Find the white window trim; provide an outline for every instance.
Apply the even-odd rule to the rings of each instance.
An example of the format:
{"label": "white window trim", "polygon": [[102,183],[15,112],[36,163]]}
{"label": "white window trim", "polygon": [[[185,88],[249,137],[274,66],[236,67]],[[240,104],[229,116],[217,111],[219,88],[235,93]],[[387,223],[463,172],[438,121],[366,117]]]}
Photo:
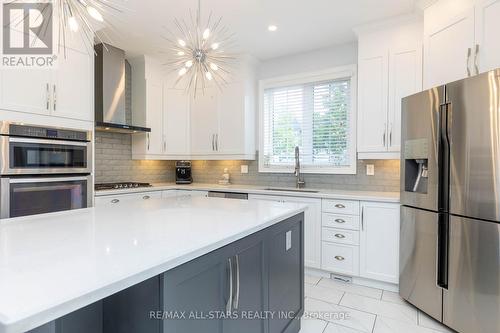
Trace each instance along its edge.
{"label": "white window trim", "polygon": [[259,81],[259,110],[258,114],[259,118],[259,173],[289,173],[294,171],[294,166],[281,168],[275,167],[270,168],[264,165],[264,159],[263,155],[264,149],[264,91],[269,88],[273,88],[316,82],[340,79],[350,77],[351,81],[351,108],[350,127],[352,130],[349,144],[352,148],[349,155],[350,167],[341,167],[337,168],[327,167],[322,168],[320,167],[312,168],[303,167],[301,172],[307,174],[357,174],[357,75],[357,65],[352,65],[342,66],[319,71],[276,77]]}

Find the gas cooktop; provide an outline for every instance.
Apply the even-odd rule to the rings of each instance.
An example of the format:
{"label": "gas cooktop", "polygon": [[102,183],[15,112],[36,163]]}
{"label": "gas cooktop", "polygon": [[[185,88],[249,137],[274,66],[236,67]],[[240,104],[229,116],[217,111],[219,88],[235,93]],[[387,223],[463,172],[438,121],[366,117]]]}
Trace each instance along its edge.
{"label": "gas cooktop", "polygon": [[95,184],[95,190],[97,191],[104,190],[123,189],[138,188],[151,187],[152,185],[148,183],[125,182],[124,182],[122,183],[111,183]]}

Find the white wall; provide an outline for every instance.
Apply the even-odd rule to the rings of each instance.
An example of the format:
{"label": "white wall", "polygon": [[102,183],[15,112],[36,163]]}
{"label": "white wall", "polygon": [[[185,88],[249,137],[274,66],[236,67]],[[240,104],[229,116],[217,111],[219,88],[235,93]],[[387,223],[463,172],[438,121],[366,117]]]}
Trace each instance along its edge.
{"label": "white wall", "polygon": [[326,48],[298,54],[276,58],[261,62],[258,71],[258,79],[263,79],[281,76],[325,69],[357,63],[357,43],[350,43]]}

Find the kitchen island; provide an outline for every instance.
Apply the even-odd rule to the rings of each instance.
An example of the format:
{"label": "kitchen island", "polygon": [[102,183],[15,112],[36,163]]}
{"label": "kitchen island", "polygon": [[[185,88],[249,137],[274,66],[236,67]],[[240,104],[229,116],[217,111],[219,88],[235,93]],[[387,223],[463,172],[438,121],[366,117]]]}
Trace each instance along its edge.
{"label": "kitchen island", "polygon": [[[295,306],[291,312],[298,316],[303,310],[303,214],[305,207],[301,205],[282,205],[261,201],[247,201],[194,197],[182,197],[129,203],[124,207],[107,206],[0,221],[0,333],[37,332],[126,332],[127,326],[130,332],[147,332],[144,327],[153,327],[152,332],[183,332],[194,327],[206,327],[205,332],[220,331],[244,331],[241,327],[252,327],[243,318],[205,320],[200,317],[195,320],[170,320],[163,314],[186,310],[213,310],[217,312],[291,310],[280,307],[287,304]],[[251,321],[272,332],[298,332],[299,321],[288,318],[268,319]],[[257,285],[251,275],[256,271],[261,280]],[[256,295],[260,295],[260,299],[247,300]],[[117,328],[121,321],[128,324]]]}

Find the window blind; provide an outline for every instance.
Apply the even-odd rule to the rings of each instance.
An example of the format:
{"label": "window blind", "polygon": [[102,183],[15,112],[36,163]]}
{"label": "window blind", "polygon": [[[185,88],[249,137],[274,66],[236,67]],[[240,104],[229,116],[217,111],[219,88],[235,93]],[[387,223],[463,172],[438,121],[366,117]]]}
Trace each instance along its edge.
{"label": "window blind", "polygon": [[333,80],[264,89],[263,104],[263,152],[262,156],[264,168],[275,169],[293,168],[295,159],[294,148],[299,145],[301,153],[301,164],[304,169],[317,169],[326,168],[330,169],[352,167],[351,151],[356,148],[351,146],[353,131],[350,120],[353,115],[351,111],[351,78]]}

